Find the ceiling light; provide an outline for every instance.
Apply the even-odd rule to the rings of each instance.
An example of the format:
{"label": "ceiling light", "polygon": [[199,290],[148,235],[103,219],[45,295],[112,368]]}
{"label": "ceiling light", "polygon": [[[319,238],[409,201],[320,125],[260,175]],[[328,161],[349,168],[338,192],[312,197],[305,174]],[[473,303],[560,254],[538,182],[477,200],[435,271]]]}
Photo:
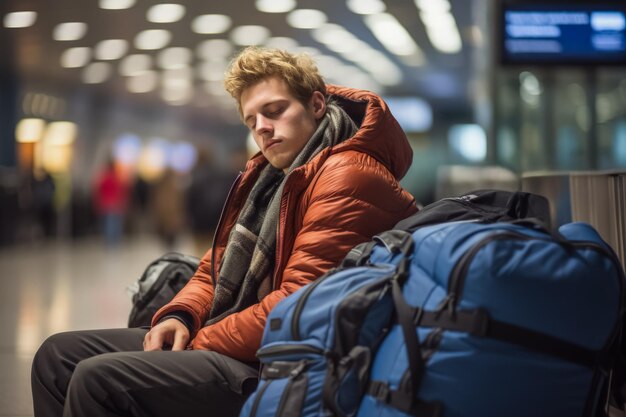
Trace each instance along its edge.
{"label": "ceiling light", "polygon": [[131,7],[135,4],[136,0],[99,0],[99,7],[103,9],[117,10],[122,9],[127,9]]}
{"label": "ceiling light", "polygon": [[406,30],[392,14],[385,13],[373,15],[368,15],[363,18],[365,22],[375,36],[383,45],[386,49],[395,54],[401,56],[405,56],[414,55],[422,57],[422,53],[418,46]]}
{"label": "ceiling light", "polygon": [[314,29],[311,34],[315,40],[326,45],[338,43],[342,43],[350,41],[357,38],[341,26],[340,25],[327,23],[318,28]]}
{"label": "ceiling light", "polygon": [[158,23],[170,23],[179,21],[184,16],[185,12],[185,7],[179,4],[166,3],[168,4],[158,4],[153,6],[149,8],[146,17],[149,22]]}
{"label": "ceiling light", "polygon": [[326,44],[327,48],[335,52],[339,53],[343,53],[353,51],[361,51],[370,47],[366,43],[358,39],[354,38],[349,38],[341,42],[337,42]]}
{"label": "ceiling light", "polygon": [[451,6],[448,0],[414,0],[416,7],[420,10],[424,12],[437,12],[435,13],[450,12]]}
{"label": "ceiling light", "polygon": [[227,58],[232,54],[234,49],[232,44],[230,41],[223,39],[210,39],[202,42],[197,46],[196,52],[199,58],[209,61],[214,60],[223,60]]}
{"label": "ceiling light", "polygon": [[205,84],[205,90],[209,93],[216,96],[225,96],[227,95],[227,91],[225,90],[223,82],[219,81],[210,81],[206,83]]}
{"label": "ceiling light", "polygon": [[287,21],[292,27],[296,28],[307,29],[311,29],[318,28],[327,22],[327,16],[322,11],[313,9],[301,9],[290,12],[287,16]]}
{"label": "ceiling light", "polygon": [[271,35],[269,29],[263,26],[253,25],[244,25],[236,28],[231,32],[231,38],[235,44],[242,45],[257,45],[264,44]]}
{"label": "ceiling light", "polygon": [[96,84],[101,83],[107,80],[111,73],[111,68],[110,64],[102,62],[96,62],[88,65],[84,70],[82,76],[83,82],[89,84]]}
{"label": "ceiling light", "polygon": [[82,22],[65,22],[57,25],[53,32],[53,39],[59,41],[71,41],[78,40],[84,37],[87,30],[87,24]]}
{"label": "ceiling light", "polygon": [[149,30],[145,30],[139,33],[135,38],[134,44],[137,49],[146,50],[156,50],[161,49],[169,43],[171,39],[171,34],[169,31],[160,29],[153,29]]}
{"label": "ceiling light", "polygon": [[168,104],[175,105],[183,105],[189,103],[193,96],[193,91],[189,88],[185,88],[169,89],[167,88],[161,91],[161,96]]}
{"label": "ceiling light", "polygon": [[60,59],[61,66],[65,68],[72,68],[83,67],[88,63],[91,58],[91,48],[87,47],[73,47],[75,48],[70,48],[63,52]]}
{"label": "ceiling light", "polygon": [[77,132],[77,126],[75,123],[67,121],[58,121],[52,122],[47,126],[43,140],[47,145],[62,146],[69,145],[75,141]]}
{"label": "ceiling light", "polygon": [[95,50],[95,58],[102,60],[115,60],[120,58],[125,55],[128,49],[128,41],[121,39],[110,39],[101,41],[96,45]]}
{"label": "ceiling light", "polygon": [[347,0],[347,7],[354,13],[364,15],[381,13],[385,11],[386,7],[384,3],[380,0]]}
{"label": "ceiling light", "polygon": [[267,47],[285,50],[292,52],[299,47],[298,42],[292,38],[286,37],[270,37],[265,44]]}
{"label": "ceiling light", "polygon": [[193,76],[192,70],[188,68],[178,68],[180,69],[168,70],[164,71],[162,77],[162,83],[163,87],[169,89],[173,89],[190,88],[192,84]]}
{"label": "ceiling light", "polygon": [[20,143],[31,143],[38,142],[41,138],[46,124],[43,119],[33,118],[27,118],[20,120],[16,127],[15,133],[16,141]]}
{"label": "ceiling light", "polygon": [[426,28],[427,36],[434,47],[440,51],[446,53],[459,53],[462,49],[462,41],[454,17],[448,12],[421,12],[420,17]]}
{"label": "ceiling light", "polygon": [[146,93],[154,90],[157,86],[158,80],[158,74],[154,71],[146,71],[130,77],[126,80],[126,86],[129,91],[133,93]]}
{"label": "ceiling light", "polygon": [[296,48],[295,53],[300,54],[306,54],[312,57],[317,58],[317,56],[323,55],[319,49],[313,47],[309,47],[299,46],[300,47]]}
{"label": "ceiling light", "polygon": [[262,12],[269,13],[281,13],[288,12],[292,10],[297,6],[295,0],[256,0],[255,5],[257,9]]}
{"label": "ceiling light", "polygon": [[191,28],[193,32],[200,34],[216,34],[223,33],[231,27],[232,23],[232,19],[228,16],[220,14],[204,14],[196,17],[192,22]]}
{"label": "ceiling light", "polygon": [[189,66],[192,58],[192,54],[190,49],[182,47],[172,47],[163,50],[158,56],[157,61],[160,67],[164,69],[172,69],[183,68]]}
{"label": "ceiling light", "polygon": [[225,62],[205,62],[199,66],[197,72],[199,77],[206,81],[223,81],[227,63]]}
{"label": "ceiling light", "polygon": [[151,68],[152,64],[152,60],[151,56],[144,54],[134,54],[126,57],[121,61],[119,69],[120,74],[126,76],[134,76],[145,72]]}
{"label": "ceiling light", "polygon": [[37,13],[33,11],[24,11],[20,12],[14,12],[6,14],[3,21],[4,27],[9,28],[23,28],[28,27],[33,25],[37,17]]}

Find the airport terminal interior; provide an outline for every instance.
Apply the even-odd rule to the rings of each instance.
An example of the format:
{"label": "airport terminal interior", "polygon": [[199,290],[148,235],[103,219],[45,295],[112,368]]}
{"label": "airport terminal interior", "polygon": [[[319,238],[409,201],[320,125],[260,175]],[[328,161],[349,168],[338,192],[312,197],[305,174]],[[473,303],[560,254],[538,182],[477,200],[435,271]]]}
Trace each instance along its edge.
{"label": "airport terminal interior", "polygon": [[370,90],[382,96],[406,133],[413,150],[413,164],[401,184],[423,205],[473,190],[489,188],[543,193],[550,200],[553,226],[580,220],[594,225],[625,263],[626,253],[626,5],[623,1],[601,0],[234,0],[222,2],[191,0],[0,0],[0,325],[0,417],[32,416],[29,366],[38,347],[50,334],[71,330],[126,326],[132,302],[128,287],[136,281],[150,261],[171,250],[201,257],[211,246],[213,233],[232,182],[249,157],[259,151],[238,117],[236,104],[223,88],[223,75],[230,59],[245,45],[263,45],[311,55],[328,83]]}

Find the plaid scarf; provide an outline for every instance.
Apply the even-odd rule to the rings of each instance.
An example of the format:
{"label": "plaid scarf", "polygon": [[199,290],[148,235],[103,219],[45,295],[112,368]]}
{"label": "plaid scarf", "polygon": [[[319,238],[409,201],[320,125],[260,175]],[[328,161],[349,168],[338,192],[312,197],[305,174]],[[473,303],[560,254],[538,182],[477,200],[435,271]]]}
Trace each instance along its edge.
{"label": "plaid scarf", "polygon": [[289,168],[287,174],[269,164],[263,169],[239,215],[238,219],[229,236],[217,282],[212,308],[206,325],[212,324],[235,312],[240,311],[258,302],[272,291],[272,280],[275,258],[277,234],[281,197],[285,182],[292,171],[308,162],[323,149],[334,146],[357,133],[357,127],[349,116],[336,104],[331,101],[327,105],[327,110],[317,129]]}

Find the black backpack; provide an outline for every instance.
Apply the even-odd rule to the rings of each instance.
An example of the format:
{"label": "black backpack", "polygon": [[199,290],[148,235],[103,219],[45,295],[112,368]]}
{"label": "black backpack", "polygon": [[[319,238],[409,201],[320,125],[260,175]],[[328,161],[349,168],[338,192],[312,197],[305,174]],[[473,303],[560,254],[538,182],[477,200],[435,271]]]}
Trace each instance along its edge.
{"label": "black backpack", "polygon": [[200,261],[197,257],[176,253],[167,253],[149,264],[143,273],[140,279],[128,288],[132,296],[132,302],[133,306],[129,316],[128,327],[137,327],[150,326],[153,315],[163,306],[170,301],[189,281],[197,269]]}
{"label": "black backpack", "polygon": [[394,228],[411,232],[415,231],[421,227],[453,221],[478,221],[482,223],[506,222],[519,221],[525,219],[533,219],[541,224],[548,230],[551,226],[549,199],[541,195],[526,192],[485,189],[472,191],[459,196],[444,198],[426,206],[417,213],[399,222]]}

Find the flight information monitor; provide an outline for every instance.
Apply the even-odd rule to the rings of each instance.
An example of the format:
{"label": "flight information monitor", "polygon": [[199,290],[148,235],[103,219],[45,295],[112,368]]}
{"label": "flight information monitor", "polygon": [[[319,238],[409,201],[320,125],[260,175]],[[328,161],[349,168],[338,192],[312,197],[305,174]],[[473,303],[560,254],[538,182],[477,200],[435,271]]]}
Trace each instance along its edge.
{"label": "flight information monitor", "polygon": [[519,2],[501,2],[499,14],[500,22],[500,54],[502,64],[567,65],[626,65],[626,2],[618,1],[610,3],[580,2],[535,3]]}

